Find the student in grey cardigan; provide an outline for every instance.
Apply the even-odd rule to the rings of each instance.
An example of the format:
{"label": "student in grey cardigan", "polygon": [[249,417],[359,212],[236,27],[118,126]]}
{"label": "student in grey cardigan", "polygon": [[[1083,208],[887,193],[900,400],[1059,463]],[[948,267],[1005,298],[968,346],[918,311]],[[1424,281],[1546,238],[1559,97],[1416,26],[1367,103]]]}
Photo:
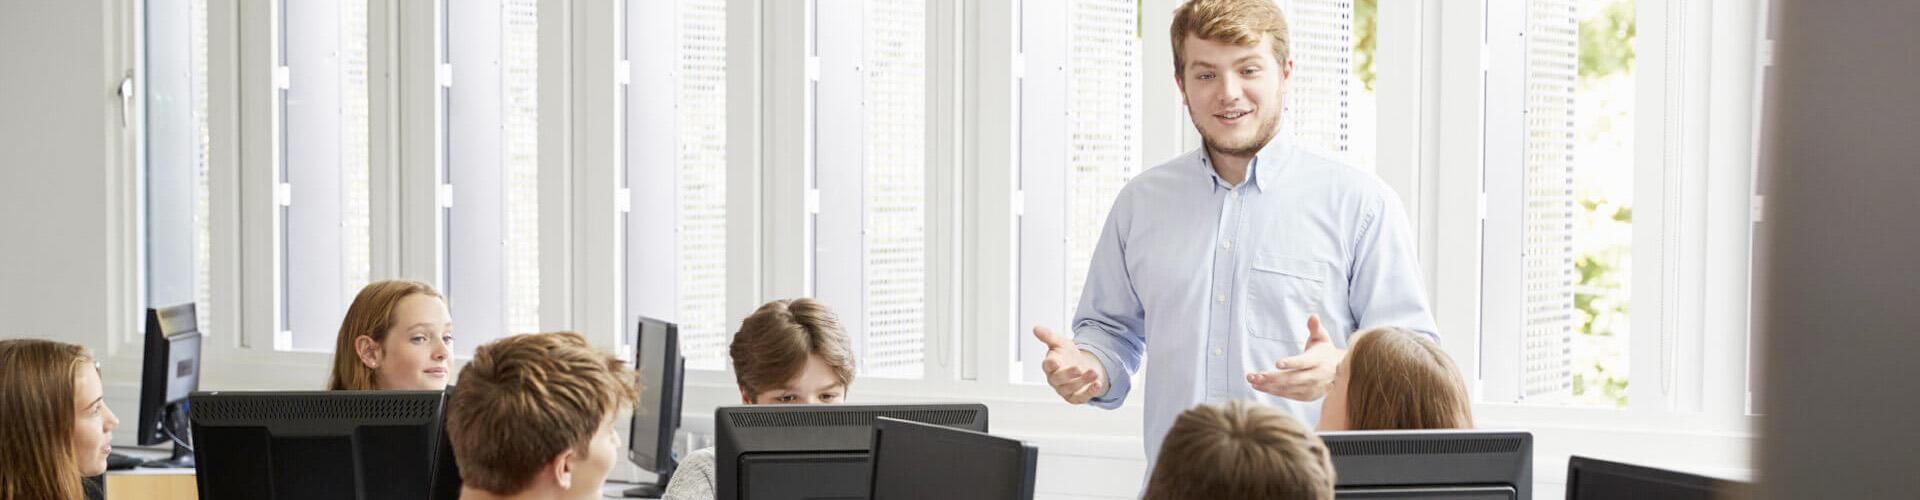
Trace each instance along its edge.
{"label": "student in grey cardigan", "polygon": [[[729,351],[743,404],[837,404],[843,402],[854,375],[854,358],[850,341],[831,310],[812,298],[770,301],[745,319],[730,346]],[[710,447],[693,451],[683,458],[671,480],[663,498],[669,500],[709,500],[715,497],[715,451]]]}

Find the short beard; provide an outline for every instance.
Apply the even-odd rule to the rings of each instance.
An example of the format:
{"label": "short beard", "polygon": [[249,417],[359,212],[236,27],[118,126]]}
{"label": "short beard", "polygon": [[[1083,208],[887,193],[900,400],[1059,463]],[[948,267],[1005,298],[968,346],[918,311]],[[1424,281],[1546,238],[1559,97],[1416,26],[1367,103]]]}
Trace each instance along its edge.
{"label": "short beard", "polygon": [[1256,154],[1275,138],[1280,125],[1280,116],[1274,116],[1261,122],[1258,132],[1258,138],[1251,143],[1237,147],[1227,147],[1215,141],[1213,137],[1208,136],[1205,130],[1196,121],[1195,126],[1196,130],[1202,137],[1204,146],[1209,153],[1237,157],[1250,157]]}

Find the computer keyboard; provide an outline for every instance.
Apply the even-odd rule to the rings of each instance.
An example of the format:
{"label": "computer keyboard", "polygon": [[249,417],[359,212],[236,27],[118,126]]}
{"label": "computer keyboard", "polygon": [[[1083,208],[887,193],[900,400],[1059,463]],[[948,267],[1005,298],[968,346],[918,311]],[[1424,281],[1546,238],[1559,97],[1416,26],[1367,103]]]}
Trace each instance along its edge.
{"label": "computer keyboard", "polygon": [[138,466],[145,461],[139,458],[121,454],[117,452],[111,452],[107,458],[107,470],[123,470],[132,469]]}

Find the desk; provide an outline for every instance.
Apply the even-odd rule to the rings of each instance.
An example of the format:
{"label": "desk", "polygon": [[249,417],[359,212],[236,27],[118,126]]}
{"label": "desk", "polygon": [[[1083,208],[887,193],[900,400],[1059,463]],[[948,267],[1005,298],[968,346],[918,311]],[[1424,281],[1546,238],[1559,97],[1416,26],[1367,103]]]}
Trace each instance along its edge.
{"label": "desk", "polygon": [[195,469],[160,469],[136,468],[127,470],[108,471],[105,476],[105,500],[193,500],[198,498]]}

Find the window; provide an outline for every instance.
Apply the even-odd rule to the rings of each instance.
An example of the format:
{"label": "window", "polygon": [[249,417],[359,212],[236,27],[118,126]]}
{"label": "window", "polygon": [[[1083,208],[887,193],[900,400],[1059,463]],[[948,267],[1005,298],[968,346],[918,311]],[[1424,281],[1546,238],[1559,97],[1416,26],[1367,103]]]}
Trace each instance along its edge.
{"label": "window", "polygon": [[725,369],[735,319],[725,317],[727,268],[726,45],[726,0],[677,0],[626,6],[624,50],[629,73],[622,98],[625,103],[622,185],[627,191],[628,209],[623,222],[625,322],[644,314],[678,323],[681,351],[692,369]]}
{"label": "window", "polygon": [[[1355,2],[1351,0],[1291,0],[1280,2],[1290,30],[1290,56],[1295,63],[1288,87],[1282,125],[1283,131],[1290,131],[1300,140],[1350,162],[1354,162],[1357,150],[1353,132],[1354,102],[1354,27]],[[1363,167],[1371,169],[1371,153],[1369,149],[1363,156],[1368,160]]]}
{"label": "window", "polygon": [[816,6],[811,37],[819,68],[812,119],[813,153],[812,182],[818,209],[815,216],[812,283],[816,295],[836,311],[854,342],[862,374],[885,377],[918,378],[923,372],[926,318],[926,99],[926,19],[923,1],[870,1]]}
{"label": "window", "polygon": [[[1523,82],[1518,135],[1506,146],[1519,148],[1518,168],[1498,168],[1490,159],[1488,189],[1488,267],[1518,266],[1517,280],[1491,279],[1487,286],[1488,328],[1497,341],[1483,342],[1484,379],[1493,381],[1484,397],[1489,401],[1568,404],[1626,408],[1628,401],[1633,262],[1637,253],[1634,224],[1635,177],[1649,171],[1658,176],[1662,166],[1636,161],[1635,123],[1659,123],[1662,117],[1635,114],[1634,4],[1632,0],[1525,0],[1521,67],[1513,74]],[[1490,116],[1490,145],[1502,139]],[[1511,264],[1495,255],[1522,255]],[[1508,338],[1500,331],[1518,331],[1517,338]],[[1490,102],[1503,97],[1489,91]]]}
{"label": "window", "polygon": [[[1042,325],[1061,331],[1069,330],[1093,253],[1109,210],[1121,187],[1146,166],[1141,156],[1141,63],[1136,1],[1078,0],[1071,2],[1022,2],[1019,50],[1026,66],[1015,73],[1021,75],[1017,104],[1020,122],[1018,175],[1023,201],[1020,216],[1020,325]],[[1045,382],[1038,363],[1045,349],[1025,331],[1020,331],[1022,369],[1024,381]]]}
{"label": "window", "polygon": [[[1352,0],[1351,5],[1352,14],[1351,37],[1351,75],[1346,84],[1349,110],[1347,131],[1348,145],[1346,160],[1356,167],[1375,172],[1379,140],[1377,76],[1376,69],[1379,25],[1378,0]],[[1410,194],[1402,194],[1404,199]]]}
{"label": "window", "polygon": [[442,285],[458,332],[455,352],[469,356],[475,347],[499,336],[538,331],[540,299],[538,120],[537,2],[533,0],[447,2],[445,55],[451,66],[446,123],[447,170],[444,179],[451,194],[446,220],[445,281]]}
{"label": "window", "polygon": [[145,93],[146,115],[146,233],[146,302],[150,307],[196,302],[200,329],[205,332],[209,326],[209,269],[211,240],[209,227],[206,0],[147,0],[144,9]]}
{"label": "window", "polygon": [[279,7],[279,43],[274,81],[278,87],[279,149],[276,159],[278,299],[276,350],[331,351],[342,316],[352,298],[370,278],[367,6],[365,0],[282,1]]}

